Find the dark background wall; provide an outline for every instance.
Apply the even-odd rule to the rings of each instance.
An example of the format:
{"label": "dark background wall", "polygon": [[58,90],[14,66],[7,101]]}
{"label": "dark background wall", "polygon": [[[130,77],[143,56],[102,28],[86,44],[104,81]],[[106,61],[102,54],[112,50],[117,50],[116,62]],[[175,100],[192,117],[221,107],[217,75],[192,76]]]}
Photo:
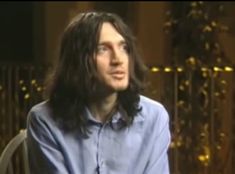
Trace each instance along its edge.
{"label": "dark background wall", "polygon": [[32,2],[0,2],[0,60],[6,62],[31,62],[33,57],[33,49],[34,45],[33,40],[33,15],[34,7]]}

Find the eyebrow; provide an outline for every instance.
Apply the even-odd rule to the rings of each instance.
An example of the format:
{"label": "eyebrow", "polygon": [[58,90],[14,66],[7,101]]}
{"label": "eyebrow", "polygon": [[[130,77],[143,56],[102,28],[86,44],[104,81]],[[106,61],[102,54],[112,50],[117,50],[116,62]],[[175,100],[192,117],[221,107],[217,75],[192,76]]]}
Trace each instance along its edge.
{"label": "eyebrow", "polygon": [[[97,44],[99,45],[97,46],[102,45],[107,45],[113,42],[107,41],[103,41]],[[128,43],[124,40],[120,40],[119,42],[118,40],[118,45],[126,44]]]}

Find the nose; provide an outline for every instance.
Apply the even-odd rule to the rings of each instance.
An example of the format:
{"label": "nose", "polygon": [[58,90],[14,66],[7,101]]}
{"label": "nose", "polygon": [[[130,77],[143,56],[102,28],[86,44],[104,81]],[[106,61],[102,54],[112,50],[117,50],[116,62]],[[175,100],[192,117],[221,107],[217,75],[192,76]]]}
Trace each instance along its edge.
{"label": "nose", "polygon": [[114,49],[113,52],[112,56],[111,61],[113,64],[122,64],[123,62],[123,56],[120,50],[116,49]]}

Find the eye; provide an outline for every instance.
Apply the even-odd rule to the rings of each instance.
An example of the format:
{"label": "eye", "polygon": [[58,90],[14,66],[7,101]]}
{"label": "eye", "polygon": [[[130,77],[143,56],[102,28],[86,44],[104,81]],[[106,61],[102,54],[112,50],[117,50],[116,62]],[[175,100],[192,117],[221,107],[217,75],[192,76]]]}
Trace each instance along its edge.
{"label": "eye", "polygon": [[121,44],[120,48],[122,52],[123,51],[127,53],[129,53],[129,48],[127,44],[126,43],[122,43],[124,44]]}
{"label": "eye", "polygon": [[107,46],[103,45],[99,45],[97,49],[97,53],[100,54],[105,52],[109,50],[109,48]]}

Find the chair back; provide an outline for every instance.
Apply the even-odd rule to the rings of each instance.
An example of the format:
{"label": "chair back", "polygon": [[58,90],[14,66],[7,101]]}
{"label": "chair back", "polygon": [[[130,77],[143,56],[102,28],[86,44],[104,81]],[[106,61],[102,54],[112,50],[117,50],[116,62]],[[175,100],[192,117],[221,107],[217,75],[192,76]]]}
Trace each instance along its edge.
{"label": "chair back", "polygon": [[0,157],[0,174],[7,174],[7,170],[10,174],[13,174],[12,160],[13,156],[17,149],[22,148],[22,153],[23,161],[24,167],[23,165],[24,170],[24,174],[29,174],[29,166],[28,161],[27,146],[26,141],[27,135],[27,131],[25,130],[21,130],[16,136],[12,138],[10,142],[7,144],[2,153]]}

